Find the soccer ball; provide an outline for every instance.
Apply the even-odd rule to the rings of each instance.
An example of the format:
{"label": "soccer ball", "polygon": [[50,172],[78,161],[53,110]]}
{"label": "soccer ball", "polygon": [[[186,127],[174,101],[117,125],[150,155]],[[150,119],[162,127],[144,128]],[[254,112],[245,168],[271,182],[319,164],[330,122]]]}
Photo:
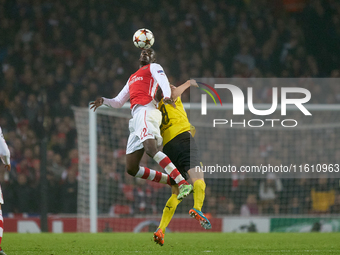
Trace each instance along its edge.
{"label": "soccer ball", "polygon": [[155,40],[153,34],[150,30],[143,28],[136,31],[133,36],[133,40],[134,44],[137,48],[144,49],[148,49],[153,45]]}

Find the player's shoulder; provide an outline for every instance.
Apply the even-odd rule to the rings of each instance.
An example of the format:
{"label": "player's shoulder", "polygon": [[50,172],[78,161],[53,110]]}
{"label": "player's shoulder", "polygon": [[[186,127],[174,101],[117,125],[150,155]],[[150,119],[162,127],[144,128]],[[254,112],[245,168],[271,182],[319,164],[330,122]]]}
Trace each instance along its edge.
{"label": "player's shoulder", "polygon": [[150,66],[150,70],[152,70],[159,71],[159,70],[163,71],[163,68],[160,64],[156,63],[151,63]]}
{"label": "player's shoulder", "polygon": [[176,99],[176,102],[175,103],[177,107],[176,106],[176,110],[178,106],[178,109],[183,108],[185,110],[183,103],[180,96]]}
{"label": "player's shoulder", "polygon": [[160,64],[156,63],[152,63],[151,62],[150,67],[162,67]]}
{"label": "player's shoulder", "polygon": [[176,103],[181,104],[182,104],[181,96],[178,96],[176,100]]}

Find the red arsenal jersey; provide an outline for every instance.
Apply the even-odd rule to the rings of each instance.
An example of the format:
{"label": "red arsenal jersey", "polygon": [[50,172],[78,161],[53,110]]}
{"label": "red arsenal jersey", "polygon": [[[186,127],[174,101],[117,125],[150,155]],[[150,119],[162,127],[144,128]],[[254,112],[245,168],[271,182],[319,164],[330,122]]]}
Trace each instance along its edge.
{"label": "red arsenal jersey", "polygon": [[135,104],[145,105],[151,102],[153,99],[157,90],[158,84],[156,80],[154,79],[150,70],[150,64],[140,68],[138,71],[131,75],[128,81],[130,97],[131,109]]}
{"label": "red arsenal jersey", "polygon": [[151,102],[154,98],[158,85],[161,87],[164,97],[165,98],[170,98],[171,94],[170,85],[166,75],[165,74],[163,69],[160,65],[155,63],[150,64],[142,67],[130,76],[129,80],[121,91],[115,98],[109,99],[103,97],[104,101],[104,104],[115,108],[120,108],[130,97],[131,109],[137,104],[142,105],[146,105]]}

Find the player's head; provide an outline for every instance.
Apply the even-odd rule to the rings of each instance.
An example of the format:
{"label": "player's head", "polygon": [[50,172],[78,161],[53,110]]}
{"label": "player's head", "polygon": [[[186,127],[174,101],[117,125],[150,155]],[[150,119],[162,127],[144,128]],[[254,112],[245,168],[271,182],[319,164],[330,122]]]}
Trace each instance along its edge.
{"label": "player's head", "polygon": [[[163,97],[163,93],[160,87],[159,87],[155,95],[155,98],[156,102],[160,102]],[[171,84],[170,85],[171,90],[172,92],[175,88],[176,90],[176,86],[175,86]]]}
{"label": "player's head", "polygon": [[163,94],[161,89],[159,87],[155,95],[155,98],[156,102],[160,102],[163,97]]}
{"label": "player's head", "polygon": [[150,49],[143,49],[140,55],[139,62],[140,60],[140,65],[142,66],[147,65],[151,63],[155,62],[156,58],[155,58],[156,56],[155,51],[153,49],[149,48]]}

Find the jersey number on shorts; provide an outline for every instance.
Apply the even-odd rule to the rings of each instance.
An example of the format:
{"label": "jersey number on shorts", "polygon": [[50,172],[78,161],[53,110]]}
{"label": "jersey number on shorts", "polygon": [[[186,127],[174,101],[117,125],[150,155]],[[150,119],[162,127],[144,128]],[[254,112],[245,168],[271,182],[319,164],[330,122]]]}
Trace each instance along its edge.
{"label": "jersey number on shorts", "polygon": [[146,133],[147,131],[146,127],[145,129],[144,127],[141,133],[141,138],[143,138],[147,136],[149,134]]}
{"label": "jersey number on shorts", "polygon": [[148,136],[153,136],[149,133],[147,133],[147,129],[145,128],[144,127],[141,133],[141,139],[142,139]]}
{"label": "jersey number on shorts", "polygon": [[162,113],[162,125],[166,125],[168,124],[170,120],[169,119],[168,114],[167,112],[164,104],[162,104],[160,108],[160,110]]}

